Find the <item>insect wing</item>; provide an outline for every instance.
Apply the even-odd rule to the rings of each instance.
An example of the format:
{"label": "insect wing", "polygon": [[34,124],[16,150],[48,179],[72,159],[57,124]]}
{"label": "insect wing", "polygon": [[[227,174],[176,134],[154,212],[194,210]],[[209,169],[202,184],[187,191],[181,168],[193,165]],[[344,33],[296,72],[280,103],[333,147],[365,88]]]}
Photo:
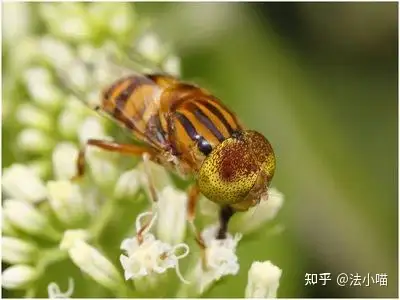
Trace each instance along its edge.
{"label": "insect wing", "polygon": [[[91,55],[84,57],[77,57],[62,68],[56,68],[56,75],[61,87],[65,89],[67,93],[72,94],[87,106],[121,125],[125,128],[139,140],[150,144],[156,148],[163,148],[165,143],[165,137],[150,124],[157,120],[153,117],[158,110],[160,95],[167,85],[160,85],[150,77],[143,74],[137,70],[148,70],[155,67],[142,65],[144,60],[135,62],[127,56],[122,56],[103,49],[96,49]],[[122,66],[130,66],[128,68]]]}

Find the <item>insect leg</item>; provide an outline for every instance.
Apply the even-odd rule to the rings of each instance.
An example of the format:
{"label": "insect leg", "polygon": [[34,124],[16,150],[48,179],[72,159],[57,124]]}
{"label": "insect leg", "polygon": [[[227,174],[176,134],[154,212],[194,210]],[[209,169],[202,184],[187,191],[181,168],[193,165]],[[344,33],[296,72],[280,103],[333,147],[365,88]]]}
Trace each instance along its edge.
{"label": "insect leg", "polygon": [[196,239],[196,241],[202,249],[206,249],[205,244],[203,240],[194,223],[195,218],[196,206],[197,203],[200,197],[200,190],[197,184],[194,184],[189,187],[188,194],[188,202],[187,215],[187,219],[194,234]]}
{"label": "insect leg", "polygon": [[[158,201],[158,197],[154,182],[153,181],[153,176],[152,178],[149,162],[151,157],[149,153],[145,151],[142,155],[145,173],[146,173],[147,181],[147,185],[149,189],[149,192],[151,200],[153,215],[156,214],[157,209],[156,209],[155,205]],[[153,219],[150,220],[144,224],[137,234],[138,242],[139,240],[140,244],[143,239],[143,232],[150,226],[153,221]]]}
{"label": "insect leg", "polygon": [[149,162],[150,160],[150,156],[148,152],[146,152],[142,154],[142,155],[144,166],[145,171],[148,183],[148,186],[150,195],[152,202],[152,204],[154,204],[158,202],[158,198],[154,182],[153,182],[151,173],[150,168]]}
{"label": "insect leg", "polygon": [[225,239],[226,237],[227,230],[229,221],[232,216],[235,212],[234,209],[229,206],[225,206],[221,208],[220,213],[220,227],[216,238],[219,239]]}
{"label": "insect leg", "polygon": [[103,140],[93,139],[89,139],[86,143],[84,147],[80,150],[77,161],[77,174],[71,179],[73,180],[78,179],[84,175],[85,169],[85,154],[87,146],[91,146],[103,149],[104,150],[112,152],[117,152],[122,154],[135,155],[137,156],[142,155],[145,153],[153,153],[152,149],[148,147],[129,144],[120,144],[120,143]]}
{"label": "insect leg", "polygon": [[200,247],[201,255],[202,266],[205,271],[207,269],[206,252],[206,246],[204,241],[201,235],[198,231],[194,223],[195,216],[196,210],[196,205],[200,197],[200,190],[197,184],[194,184],[189,187],[188,194],[188,199],[187,218],[196,241]]}

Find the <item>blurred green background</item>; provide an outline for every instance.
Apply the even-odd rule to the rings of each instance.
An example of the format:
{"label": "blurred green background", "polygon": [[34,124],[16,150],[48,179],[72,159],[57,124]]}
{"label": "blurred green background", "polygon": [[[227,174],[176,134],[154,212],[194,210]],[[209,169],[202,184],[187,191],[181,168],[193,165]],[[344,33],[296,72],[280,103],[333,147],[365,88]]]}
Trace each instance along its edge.
{"label": "blurred green background", "polygon": [[[226,279],[221,285],[228,287],[215,289],[205,296],[222,296],[239,295],[235,289],[245,288],[240,280],[246,278],[245,266],[253,260],[269,259],[284,270],[278,296],[286,297],[398,297],[398,174],[397,170],[398,120],[398,30],[397,3],[206,3],[158,4],[137,3],[138,9],[153,19],[156,30],[176,47],[183,60],[183,77],[195,80],[211,90],[234,110],[248,126],[264,133],[273,145],[277,156],[277,169],[273,184],[285,194],[286,201],[278,220],[286,228],[282,234],[271,238],[259,232],[239,255],[242,261],[240,277]],[[388,273],[388,287],[338,287],[334,276],[343,272],[363,275],[382,273]],[[332,272],[332,281],[325,286],[305,286],[305,273],[319,273]]]}
{"label": "blurred green background", "polygon": [[[235,112],[248,127],[264,133],[274,147],[277,158],[277,171],[272,185],[284,193],[286,202],[276,221],[286,229],[278,235],[271,236],[260,230],[246,239],[246,247],[238,247],[241,269],[239,276],[228,277],[203,296],[210,297],[239,297],[243,295],[249,266],[253,260],[270,260],[284,271],[278,297],[397,297],[398,293],[398,154],[398,95],[398,3],[135,3],[137,11],[142,18],[147,18],[161,38],[171,44],[182,59],[183,78],[197,83],[209,89]],[[336,275],[343,272],[364,276],[384,273],[388,274],[388,287],[373,284],[369,287],[340,287],[335,283]],[[305,273],[326,273],[332,273],[332,280],[326,285],[305,286]],[[11,164],[4,160],[3,166]]]}

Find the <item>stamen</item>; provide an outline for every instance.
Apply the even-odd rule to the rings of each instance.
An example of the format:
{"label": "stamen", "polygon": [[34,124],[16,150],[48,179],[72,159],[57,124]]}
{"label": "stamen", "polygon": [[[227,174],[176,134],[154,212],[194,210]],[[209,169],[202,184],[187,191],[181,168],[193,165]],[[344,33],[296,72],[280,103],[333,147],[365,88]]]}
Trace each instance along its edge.
{"label": "stamen", "polygon": [[187,244],[182,243],[174,246],[171,252],[171,253],[175,253],[175,251],[181,247],[182,247],[186,250],[183,254],[177,255],[175,255],[175,256],[177,260],[175,268],[177,276],[183,283],[187,284],[191,284],[191,282],[186,280],[183,276],[180,271],[179,264],[179,260],[185,257],[189,254],[190,250]]}
{"label": "stamen", "polygon": [[66,292],[64,293],[61,292],[59,287],[56,282],[51,282],[48,286],[48,294],[49,298],[53,299],[58,298],[67,298],[71,297],[74,290],[74,282],[73,278],[69,277],[68,280],[68,288]]}
{"label": "stamen", "polygon": [[152,215],[154,213],[152,212],[144,212],[137,217],[136,221],[136,225],[137,239],[139,244],[142,244],[143,240],[143,236],[148,233],[149,229],[150,230],[154,223],[157,218],[157,214],[155,213],[151,220],[147,223],[142,226],[141,225],[141,219],[146,216],[148,215]]}
{"label": "stamen", "polygon": [[154,215],[150,221],[146,224],[142,226],[141,223],[142,218],[148,216],[153,215],[153,212],[149,211],[151,212],[144,212],[140,214],[139,215],[136,220],[136,230],[137,234],[146,234],[151,228],[154,224],[154,223],[157,218],[157,213],[154,213]]}

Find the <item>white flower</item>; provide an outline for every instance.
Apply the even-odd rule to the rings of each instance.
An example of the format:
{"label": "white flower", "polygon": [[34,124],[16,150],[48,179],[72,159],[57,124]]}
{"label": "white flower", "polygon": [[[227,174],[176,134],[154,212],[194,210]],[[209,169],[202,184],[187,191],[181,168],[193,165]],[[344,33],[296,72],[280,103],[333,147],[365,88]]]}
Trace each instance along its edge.
{"label": "white flower", "polygon": [[[112,160],[116,157],[115,153],[110,152],[94,146],[88,146],[85,150],[85,157],[90,166],[90,171],[96,184],[103,185],[107,185],[114,182],[118,177],[118,171],[115,162]],[[79,137],[81,145],[84,146],[89,139],[97,139],[111,141],[112,139],[105,135],[104,129],[98,118],[94,117],[87,117],[81,126],[79,132]]]}
{"label": "white flower", "polygon": [[83,62],[78,60],[73,60],[68,66],[68,73],[65,74],[68,75],[68,83],[71,84],[72,88],[73,88],[79,91],[84,91],[88,88],[90,81],[89,77],[90,75],[86,66]]}
{"label": "white flower", "polygon": [[180,58],[176,56],[172,55],[173,56],[168,56],[163,63],[163,70],[168,73],[179,78],[181,70],[180,62]]}
{"label": "white flower", "polygon": [[17,234],[11,223],[7,217],[3,209],[1,213],[2,234],[4,235],[8,235],[13,236],[17,235]]}
{"label": "white flower", "polygon": [[[10,53],[12,53],[13,59],[8,61],[9,67],[7,70],[7,75],[13,75],[19,78],[24,71],[25,68],[31,63],[34,58],[40,57],[41,53],[37,40],[27,37],[18,41],[18,43],[12,44],[10,49]],[[13,86],[15,82],[5,82],[3,84],[3,93],[9,88]],[[5,76],[3,80],[5,80],[11,77]],[[3,95],[3,99],[5,99],[4,94]],[[3,102],[8,102],[7,100]]]}
{"label": "white flower", "polygon": [[88,16],[86,12],[85,6],[80,3],[58,3],[54,4],[46,3],[40,4],[40,13],[48,25],[48,29],[56,35],[71,40],[84,40],[89,39],[92,32],[88,20]]}
{"label": "white flower", "polygon": [[20,105],[17,110],[16,115],[17,120],[23,125],[29,126],[48,131],[52,128],[52,120],[46,112],[39,108],[33,105],[28,103],[23,103],[25,104]]}
{"label": "white flower", "polygon": [[39,201],[45,199],[46,195],[46,189],[41,179],[29,168],[23,165],[19,164],[13,164],[12,166],[4,170],[2,180],[2,186],[5,193],[11,197],[28,201],[34,203]]}
{"label": "white flower", "polygon": [[141,172],[135,169],[132,170],[128,171],[127,171],[122,174],[119,178],[116,184],[114,195],[118,198],[123,198],[134,197],[139,190],[141,186],[141,180],[142,176]]}
{"label": "white flower", "polygon": [[106,136],[103,126],[97,117],[87,117],[83,122],[80,127],[79,132],[79,139],[82,146],[84,146],[89,139],[104,139]]}
{"label": "white flower", "polygon": [[214,278],[214,280],[219,280],[222,276],[231,275],[236,275],[239,270],[239,266],[238,261],[236,254],[236,247],[241,238],[241,234],[237,234],[233,237],[228,233],[226,239],[216,239],[215,237],[217,234],[218,226],[210,226],[203,231],[202,235],[206,248],[206,259],[207,265],[206,272]]}
{"label": "white flower", "polygon": [[119,290],[123,284],[122,278],[113,264],[97,249],[86,242],[87,236],[86,232],[82,230],[68,230],[64,233],[64,237],[60,245],[60,249],[67,250],[70,257],[74,264],[91,277],[95,281],[103,286],[112,290]]}
{"label": "white flower", "polygon": [[135,22],[136,17],[134,11],[132,11],[130,4],[126,3],[97,3],[89,6],[89,13],[91,17],[91,21],[109,31],[113,36],[127,33],[131,29]]}
{"label": "white flower", "polygon": [[261,227],[265,223],[275,218],[277,214],[280,210],[284,202],[284,195],[275,188],[269,188],[268,191],[268,195],[266,198],[262,198],[259,204],[254,207],[250,208],[247,212],[241,213],[236,214],[232,219],[230,226],[231,229],[235,231],[239,231],[243,233],[249,233]]}
{"label": "white flower", "polygon": [[149,184],[148,180],[150,176],[150,178],[154,187],[156,191],[162,191],[165,187],[173,185],[173,182],[166,168],[159,165],[151,161],[145,156],[143,159],[144,161],[140,163],[136,166],[136,170],[137,170],[142,174],[141,179],[142,186],[145,187],[147,193],[149,193]]}
{"label": "white flower", "polygon": [[5,41],[11,44],[19,39],[28,33],[31,28],[30,24],[31,20],[30,9],[29,5],[26,3],[20,3],[8,2],[3,5],[3,10],[2,15],[3,19],[2,23],[3,27],[3,37]]}
{"label": "white flower", "polygon": [[[173,246],[156,239],[154,235],[148,232],[153,225],[156,219],[156,215],[153,215],[150,222],[145,225],[141,226],[141,219],[146,216],[152,215],[152,212],[146,212],[137,216],[136,225],[137,236],[133,238],[122,240],[121,249],[125,251],[127,255],[121,254],[120,259],[124,272],[125,280],[134,279],[139,279],[145,277],[150,277],[150,280],[154,280],[154,274],[161,274],[174,267],[178,276],[182,282],[187,283],[180,273],[179,268],[179,260],[187,256],[189,252],[189,247],[183,243]],[[184,253],[177,255],[176,252],[183,248]]]}
{"label": "white flower", "polygon": [[74,60],[74,55],[72,49],[68,44],[54,38],[50,36],[46,36],[41,38],[39,42],[39,46],[45,59],[49,60],[52,64],[61,69],[68,67],[70,63]]}
{"label": "white flower", "polygon": [[147,33],[140,38],[137,43],[136,48],[139,54],[140,54],[144,57],[152,61],[157,62],[161,60],[162,54],[162,47],[160,42],[159,39],[156,34],[152,33]]}
{"label": "white flower", "polygon": [[53,151],[52,159],[53,161],[53,169],[54,175],[56,179],[65,179],[69,180],[70,179],[77,174],[77,162],[79,150],[73,143],[63,142],[58,144]]}
{"label": "white flower", "polygon": [[10,199],[5,201],[3,211],[7,218],[13,226],[22,230],[29,234],[46,236],[51,239],[56,240],[60,237],[60,233],[55,230],[50,224],[49,221],[45,215],[29,203],[19,200],[12,200]]}
{"label": "white flower", "polygon": [[185,238],[187,219],[186,221],[187,209],[186,211],[187,203],[187,194],[170,186],[166,186],[158,195],[158,202],[157,204],[159,213],[157,223],[157,237],[164,242],[171,244],[181,243]]}
{"label": "white flower", "polygon": [[25,151],[35,153],[39,153],[50,150],[53,145],[53,141],[47,134],[40,130],[32,128],[28,128],[21,131],[16,138],[18,146]]}
{"label": "white flower", "polygon": [[8,289],[21,289],[25,288],[36,279],[38,275],[33,267],[25,265],[15,265],[6,269],[2,274],[2,287]]}
{"label": "white flower", "polygon": [[279,281],[282,274],[282,270],[273,264],[269,261],[261,262],[255,261],[257,262],[253,262],[248,273],[248,281],[245,292],[245,298],[276,298],[279,285]]}
{"label": "white flower", "polygon": [[23,240],[13,237],[3,236],[1,241],[2,247],[2,260],[8,263],[13,264],[20,264],[29,263],[33,261],[38,253],[38,249],[32,244]]}
{"label": "white flower", "polygon": [[33,100],[40,104],[45,108],[51,108],[58,107],[60,103],[62,97],[61,93],[52,82],[52,78],[50,72],[44,68],[37,67],[28,69],[24,73],[24,78],[29,92]]}
{"label": "white flower", "polygon": [[68,287],[67,291],[63,293],[60,289],[58,285],[54,282],[52,282],[48,285],[47,290],[48,288],[48,295],[49,299],[54,299],[58,298],[65,299],[71,297],[74,290],[74,282],[73,278],[68,278]]}
{"label": "white flower", "polygon": [[58,129],[62,135],[68,138],[75,138],[79,132],[79,128],[85,116],[88,112],[88,110],[85,106],[80,103],[78,99],[74,96],[68,96],[65,101],[66,103],[64,109],[60,113],[58,117]]}
{"label": "white flower", "polygon": [[137,16],[136,16],[134,11],[132,11],[131,6],[126,3],[118,3],[118,5],[114,4],[113,10],[107,15],[109,23],[109,30],[114,34],[124,34],[128,32],[135,24]]}
{"label": "white flower", "polygon": [[86,214],[85,210],[85,206],[83,196],[78,185],[74,184],[67,180],[61,180],[59,181],[49,181],[47,184],[48,196],[49,202],[53,210],[57,217],[63,224],[71,226],[80,222]]}
{"label": "white flower", "polygon": [[204,260],[200,258],[190,273],[189,280],[193,283],[188,287],[182,287],[178,293],[178,297],[188,297],[193,295],[198,296],[204,293],[214,282],[219,280],[224,276],[238,274],[239,268],[238,259],[236,255],[236,247],[241,238],[241,234],[236,234],[233,238],[228,232],[226,239],[220,240],[215,238],[218,230],[218,226],[214,225],[208,227],[202,232],[202,236],[205,246]]}
{"label": "white flower", "polygon": [[111,185],[116,181],[119,175],[116,163],[114,162],[115,154],[109,152],[92,146],[87,147],[85,158],[86,157],[89,164],[89,169],[93,179],[95,183],[102,186]]}

